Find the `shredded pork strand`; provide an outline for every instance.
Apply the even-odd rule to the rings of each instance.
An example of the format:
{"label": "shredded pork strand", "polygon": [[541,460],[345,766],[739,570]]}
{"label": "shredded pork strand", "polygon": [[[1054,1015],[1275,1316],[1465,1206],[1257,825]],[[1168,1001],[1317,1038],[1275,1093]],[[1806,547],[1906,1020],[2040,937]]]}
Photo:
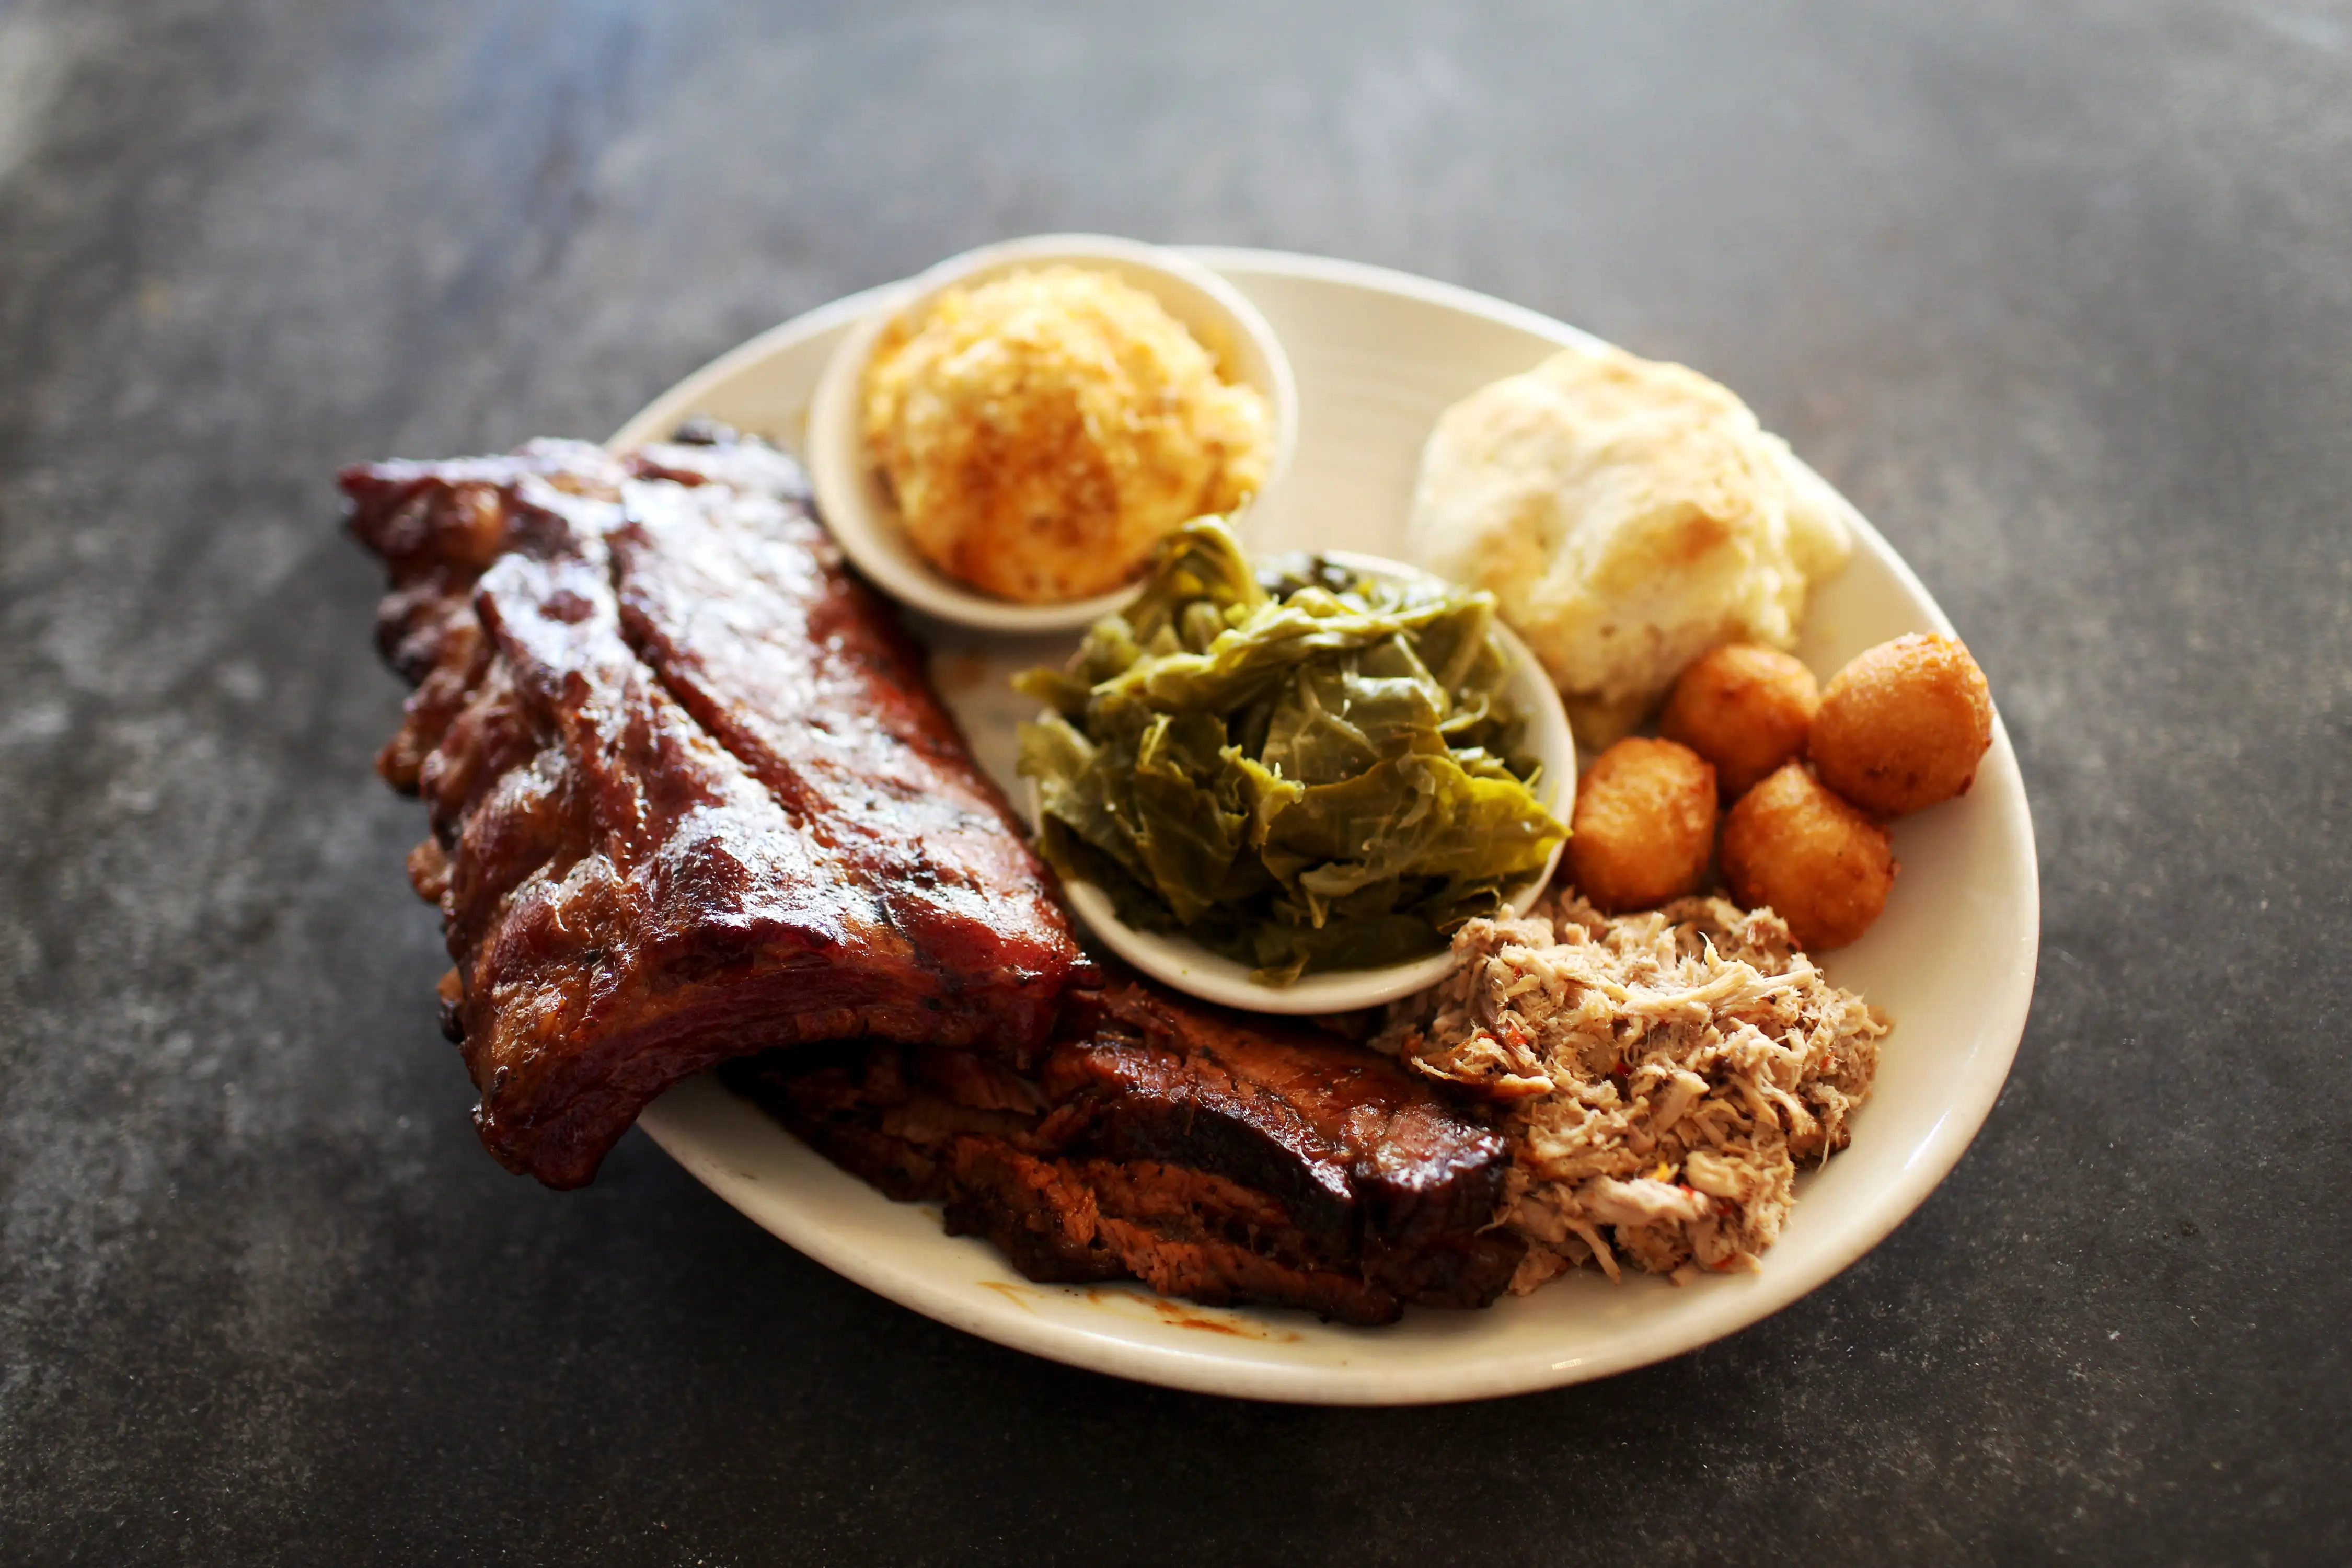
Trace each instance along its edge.
{"label": "shredded pork strand", "polygon": [[1502,1223],[1530,1243],[1511,1288],[1520,1294],[1588,1261],[1616,1280],[1624,1264],[1685,1281],[1694,1268],[1749,1269],[1777,1237],[1792,1205],[1798,1163],[1822,1161],[1848,1142],[1848,1119],[1869,1094],[1887,1020],[1880,1011],[1829,983],[1771,910],[1744,911],[1722,899],[1685,899],[1654,912],[1608,919],[1570,893],[1518,919],[1469,921],[1454,938],[1462,963],[1440,986],[1392,1006],[1375,1044],[1419,1071],[1494,1102],[1514,1153]]}

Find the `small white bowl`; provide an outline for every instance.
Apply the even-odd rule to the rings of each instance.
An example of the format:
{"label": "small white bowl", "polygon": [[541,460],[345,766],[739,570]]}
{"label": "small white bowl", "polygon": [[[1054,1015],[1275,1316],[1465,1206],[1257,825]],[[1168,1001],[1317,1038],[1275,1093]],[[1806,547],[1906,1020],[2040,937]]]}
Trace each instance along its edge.
{"label": "small white bowl", "polygon": [[[1345,1012],[1391,1001],[1433,985],[1455,966],[1451,951],[1386,967],[1311,973],[1284,987],[1254,982],[1248,965],[1209,951],[1190,939],[1138,930],[1118,920],[1109,896],[1093,883],[1070,879],[1064,888],[1068,903],[1088,928],[1123,959],[1150,976],[1183,992],[1234,1008],[1267,1013],[1307,1015]],[[1573,813],[1577,776],[1575,743],[1559,695],[1531,651],[1499,618],[1494,625],[1513,667],[1507,695],[1523,717],[1523,747],[1542,762],[1538,797],[1564,826]],[[1323,551],[1324,559],[1369,575],[1435,583],[1441,579],[1403,563],[1349,552]],[[1565,847],[1564,837],[1553,849],[1542,871],[1506,893],[1508,913],[1524,914],[1549,883]],[[1034,781],[1028,785],[1031,821],[1042,822],[1042,805]]]}
{"label": "small white bowl", "polygon": [[1226,280],[1179,253],[1138,242],[1091,235],[1047,235],[986,246],[946,260],[913,280],[851,331],[826,363],[810,406],[806,455],[820,512],[843,550],[866,576],[901,602],[943,620],[989,630],[1035,633],[1084,627],[1131,600],[1140,583],[1083,600],[1033,605],[1005,601],[954,580],[929,563],[914,545],[871,460],[861,430],[862,382],[878,338],[894,319],[918,314],[948,287],[973,285],[1013,271],[1064,263],[1108,271],[1150,293],[1213,353],[1226,376],[1256,388],[1269,402],[1276,447],[1265,484],[1252,507],[1281,481],[1296,447],[1298,400],[1287,356],[1260,311]]}

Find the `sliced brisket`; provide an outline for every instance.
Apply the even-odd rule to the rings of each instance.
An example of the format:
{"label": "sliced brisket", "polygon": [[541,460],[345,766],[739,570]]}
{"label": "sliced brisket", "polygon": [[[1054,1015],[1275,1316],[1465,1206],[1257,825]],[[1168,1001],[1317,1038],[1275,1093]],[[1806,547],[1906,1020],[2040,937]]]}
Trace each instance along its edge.
{"label": "sliced brisket", "polygon": [[1507,1157],[1501,1138],[1383,1058],[1345,1040],[1228,1014],[1129,983],[1075,997],[1035,1089],[967,1052],[846,1044],[753,1058],[730,1066],[726,1077],[824,1154],[896,1197],[941,1200],[950,1230],[988,1237],[1030,1279],[1069,1281],[1135,1277],[1165,1293],[1213,1303],[1252,1301],[1295,1306],[1357,1324],[1391,1321],[1406,1304],[1484,1306],[1505,1287],[1524,1247],[1486,1229],[1500,1205]]}
{"label": "sliced brisket", "polygon": [[1278,1195],[1304,1229],[1334,1249],[1360,1236],[1376,1245],[1402,1248],[1487,1224],[1499,1205],[1507,1162],[1500,1135],[1470,1120],[1391,1059],[1322,1031],[1235,1014],[1131,981],[1074,997],[1073,1016],[1046,1063],[1045,1088],[1055,1102],[1086,1108],[1088,1144],[1121,1157],[1163,1160],[1213,1170]]}

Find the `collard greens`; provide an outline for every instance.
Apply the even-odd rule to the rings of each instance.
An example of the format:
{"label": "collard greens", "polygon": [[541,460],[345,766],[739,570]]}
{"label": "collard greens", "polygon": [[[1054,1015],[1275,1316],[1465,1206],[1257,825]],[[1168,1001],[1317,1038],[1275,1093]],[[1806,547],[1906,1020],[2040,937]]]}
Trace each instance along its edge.
{"label": "collard greens", "polygon": [[1497,910],[1505,889],[1539,871],[1565,829],[1538,802],[1539,766],[1515,752],[1520,724],[1501,696],[1508,676],[1489,595],[1361,575],[1318,557],[1289,557],[1255,573],[1221,520],[1200,518],[1165,541],[1144,590],[1125,613],[1098,621],[1067,669],[1031,669],[1016,684],[1052,711],[1022,729],[1020,769],[1040,790],[1042,849],[1061,874],[1102,887],[1129,925],[1183,934],[1254,967],[1258,981],[1279,985],[1312,970],[1378,966],[1438,951],[1464,921]]}

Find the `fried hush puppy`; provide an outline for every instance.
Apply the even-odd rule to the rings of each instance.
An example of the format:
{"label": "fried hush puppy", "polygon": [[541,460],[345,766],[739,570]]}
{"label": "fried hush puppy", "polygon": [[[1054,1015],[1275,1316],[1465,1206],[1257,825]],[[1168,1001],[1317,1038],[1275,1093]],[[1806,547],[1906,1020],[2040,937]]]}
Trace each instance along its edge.
{"label": "fried hush puppy", "polygon": [[1654,907],[1694,891],[1706,878],[1718,811],[1714,768],[1694,750],[1672,741],[1633,737],[1612,745],[1594,762],[1579,786],[1567,853],[1575,882],[1587,900],[1607,913]]}
{"label": "fried hush puppy", "polygon": [[1986,679],[1966,647],[1955,638],[1933,634],[1914,634],[1886,642],[1860,654],[1834,677],[1823,692],[1810,732],[1809,753],[1822,782],[1856,805],[1882,818],[1899,816],[1939,803],[1968,791],[1991,739],[1992,708]]}
{"label": "fried hush puppy", "polygon": [[1881,914],[1898,870],[1886,829],[1814,777],[1801,763],[1786,763],[1739,799],[1725,818],[1720,847],[1721,874],[1735,900],[1747,909],[1769,905],[1784,920],[1803,948],[1811,952],[1836,948],[1858,939]]}
{"label": "fried hush puppy", "polygon": [[1717,647],[1692,664],[1677,680],[1659,724],[1662,736],[1685,745],[1714,766],[1721,798],[1733,802],[1786,762],[1804,755],[1810,731],[1822,700],[1817,679],[1801,661],[1782,650],[1755,644],[1732,644]]}

